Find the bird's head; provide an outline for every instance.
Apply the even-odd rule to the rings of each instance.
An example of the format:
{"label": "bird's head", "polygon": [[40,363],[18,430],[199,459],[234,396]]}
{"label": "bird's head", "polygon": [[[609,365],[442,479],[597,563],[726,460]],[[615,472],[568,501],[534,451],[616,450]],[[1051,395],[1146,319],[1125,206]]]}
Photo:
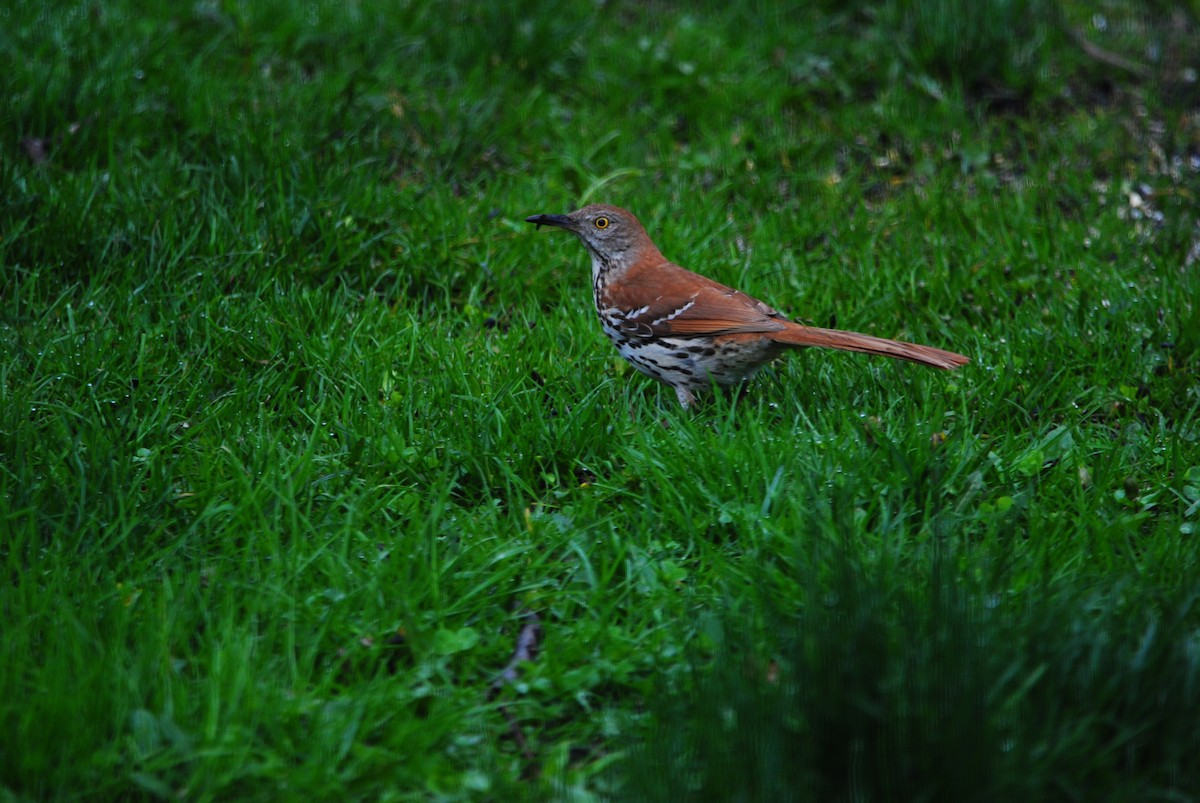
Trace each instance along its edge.
{"label": "bird's head", "polygon": [[584,243],[598,266],[607,269],[629,264],[652,254],[661,257],[640,223],[633,214],[619,207],[601,204],[593,204],[567,214],[544,214],[527,217],[526,221],[538,225],[554,226],[572,232]]}

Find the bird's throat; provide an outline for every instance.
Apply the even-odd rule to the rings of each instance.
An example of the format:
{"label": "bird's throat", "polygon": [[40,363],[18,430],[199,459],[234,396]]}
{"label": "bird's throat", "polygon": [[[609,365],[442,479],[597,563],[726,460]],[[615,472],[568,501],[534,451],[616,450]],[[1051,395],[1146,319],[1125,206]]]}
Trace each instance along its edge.
{"label": "bird's throat", "polygon": [[601,287],[602,278],[607,274],[609,267],[604,258],[597,253],[589,249],[589,253],[592,261],[592,272],[593,286],[597,288]]}

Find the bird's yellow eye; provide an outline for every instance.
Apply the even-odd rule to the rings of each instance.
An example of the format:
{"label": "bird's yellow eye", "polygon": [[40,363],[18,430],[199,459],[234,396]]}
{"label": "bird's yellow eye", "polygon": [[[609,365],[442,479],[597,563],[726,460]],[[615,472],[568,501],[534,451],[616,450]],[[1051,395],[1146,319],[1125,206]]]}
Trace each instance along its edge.
{"label": "bird's yellow eye", "polygon": [[605,229],[609,226],[610,220],[606,217],[598,217],[594,222],[595,227],[599,229]]}

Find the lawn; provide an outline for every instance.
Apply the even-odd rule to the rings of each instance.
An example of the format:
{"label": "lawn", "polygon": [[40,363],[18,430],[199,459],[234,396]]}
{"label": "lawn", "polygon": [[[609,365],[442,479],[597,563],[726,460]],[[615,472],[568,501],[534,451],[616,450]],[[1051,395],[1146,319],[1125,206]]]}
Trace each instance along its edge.
{"label": "lawn", "polygon": [[[0,800],[475,800],[1200,801],[1200,80],[1200,6],[1163,0],[897,0],[799,3],[551,2],[120,2],[15,3],[0,12],[0,395]],[[573,237],[523,222],[598,201],[630,208],[670,259],[761,298],[797,320],[951,348],[973,361],[953,374],[856,354],[806,349],[778,362],[739,394],[717,395],[691,409],[621,360],[596,321],[587,253]]]}

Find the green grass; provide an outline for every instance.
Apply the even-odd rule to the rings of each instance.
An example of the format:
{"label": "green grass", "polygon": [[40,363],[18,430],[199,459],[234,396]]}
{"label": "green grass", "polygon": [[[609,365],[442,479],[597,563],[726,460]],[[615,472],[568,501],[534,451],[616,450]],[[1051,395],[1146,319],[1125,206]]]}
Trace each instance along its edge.
{"label": "green grass", "polygon": [[[1196,10],[1111,0],[1100,4],[992,1],[989,11],[1021,25],[972,27],[954,2],[918,0],[875,4],[559,4],[389,3],[20,4],[1,13],[0,258],[0,800],[256,800],[758,799],[767,800],[1195,800],[1200,491],[1200,324]],[[575,240],[522,223],[528,214],[568,211],[589,200],[632,208],[671,259],[751,292],[799,319],[954,348],[974,361],[954,375],[845,354],[805,351],[780,362],[741,395],[681,412],[671,393],[623,365],[594,321],[585,252]],[[516,683],[489,694],[532,610],[543,636]]]}

